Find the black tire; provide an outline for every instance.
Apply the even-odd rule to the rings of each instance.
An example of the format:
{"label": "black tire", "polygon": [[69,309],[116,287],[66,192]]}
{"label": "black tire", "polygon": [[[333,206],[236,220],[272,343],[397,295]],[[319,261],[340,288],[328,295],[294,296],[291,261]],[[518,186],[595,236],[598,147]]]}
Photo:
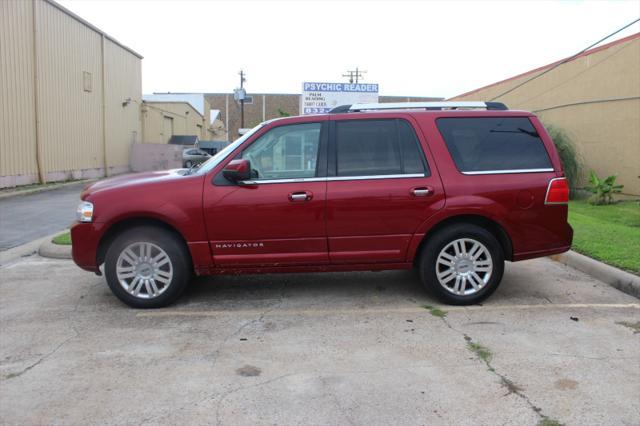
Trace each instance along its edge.
{"label": "black tire", "polygon": [[[186,288],[192,276],[192,263],[187,249],[184,243],[178,235],[158,227],[150,226],[139,226],[124,231],[114,239],[108,248],[106,253],[104,270],[107,283],[114,294],[123,302],[132,308],[160,308],[171,304],[177,300]],[[169,284],[164,284],[159,281],[155,282],[160,289],[158,296],[142,298],[147,291],[146,285],[140,284],[142,294],[135,296],[126,290],[117,275],[116,268],[118,260],[123,252],[129,247],[137,254],[136,244],[149,243],[154,246],[152,256],[159,254],[158,247],[164,251],[169,260],[168,266],[161,266],[166,269],[170,268],[172,275],[170,279],[166,279]]]}
{"label": "black tire", "polygon": [[[498,287],[502,279],[504,268],[504,254],[501,246],[493,234],[483,228],[476,225],[460,223],[449,226],[440,230],[429,238],[422,252],[419,266],[421,279],[424,286],[445,303],[453,305],[466,305],[477,304],[491,295]],[[457,284],[455,276],[449,279],[455,281],[442,284],[438,278],[438,271],[445,277],[447,267],[442,264],[437,264],[438,257],[448,245],[450,251],[454,249],[450,246],[455,240],[463,240],[466,247],[473,246],[474,242],[479,242],[484,246],[490,255],[492,264],[490,275],[485,284],[478,284],[479,290],[475,290],[470,283],[459,284],[473,294],[454,294],[454,289]],[[475,266],[461,266],[461,271],[464,272]],[[481,256],[478,261],[486,260],[487,256]],[[477,273],[484,279],[486,272]],[[451,255],[451,251],[445,252]]]}

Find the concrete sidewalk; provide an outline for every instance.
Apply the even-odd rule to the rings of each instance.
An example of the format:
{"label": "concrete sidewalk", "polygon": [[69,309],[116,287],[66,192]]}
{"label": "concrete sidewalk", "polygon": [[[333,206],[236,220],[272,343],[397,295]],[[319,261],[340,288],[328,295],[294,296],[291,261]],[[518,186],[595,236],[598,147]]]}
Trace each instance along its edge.
{"label": "concrete sidewalk", "polygon": [[[80,270],[71,262],[31,256],[0,269],[0,320],[2,340],[0,347],[0,417],[5,424],[66,424],[369,425],[537,425],[554,419],[566,425],[637,424],[640,414],[640,335],[637,331],[640,306],[638,300],[571,268],[544,258],[507,265],[502,286],[482,306],[462,307],[441,306],[422,289],[414,273],[407,271],[212,277],[196,280],[179,303],[166,309],[136,310],[127,308],[113,296],[102,278]],[[436,312],[424,306],[437,306],[448,313]]]}
{"label": "concrete sidewalk", "polygon": [[62,230],[69,226],[75,218],[75,213],[80,194],[87,182],[81,182],[46,191],[30,194],[13,196],[0,199],[0,252],[46,236]]}

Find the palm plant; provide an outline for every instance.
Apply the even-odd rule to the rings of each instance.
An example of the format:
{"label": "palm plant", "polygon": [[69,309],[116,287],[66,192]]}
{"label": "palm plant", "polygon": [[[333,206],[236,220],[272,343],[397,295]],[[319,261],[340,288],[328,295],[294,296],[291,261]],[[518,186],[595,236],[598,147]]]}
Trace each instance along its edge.
{"label": "palm plant", "polygon": [[590,185],[586,188],[594,194],[589,198],[588,203],[595,205],[600,205],[611,204],[614,202],[613,197],[613,193],[620,193],[624,185],[616,185],[615,182],[617,175],[611,175],[602,180],[591,170],[589,179]]}

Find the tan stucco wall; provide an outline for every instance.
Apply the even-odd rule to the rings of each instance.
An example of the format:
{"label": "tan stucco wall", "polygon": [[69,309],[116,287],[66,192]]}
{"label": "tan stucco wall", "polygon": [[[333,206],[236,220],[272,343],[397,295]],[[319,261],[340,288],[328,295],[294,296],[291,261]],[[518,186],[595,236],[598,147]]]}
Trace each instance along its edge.
{"label": "tan stucco wall", "polygon": [[167,102],[145,101],[142,105],[141,109],[143,140],[144,143],[165,143],[171,135],[165,135],[164,117],[170,117],[173,121],[173,135],[196,135],[201,140],[211,140],[214,134],[208,129],[207,120],[195,109],[187,102]]}
{"label": "tan stucco wall", "polygon": [[583,184],[590,169],[602,177],[618,173],[618,182],[625,185],[623,193],[640,197],[640,33],[619,42],[608,45],[568,62],[503,96],[499,95],[545,70],[543,69],[452,98],[452,100],[471,100],[484,101],[493,100],[504,102],[511,109],[534,111],[546,125],[553,125],[565,130],[575,143],[583,162]]}
{"label": "tan stucco wall", "polygon": [[[45,182],[75,178],[104,176],[105,172],[116,173],[128,170],[131,145],[138,140],[140,132],[139,105],[141,98],[141,85],[140,56],[117,43],[94,27],[67,11],[56,3],[48,0],[25,1],[5,0],[0,3],[0,187],[38,182],[40,174]],[[128,97],[132,104],[123,108],[122,103]],[[90,78],[90,87],[85,85],[85,72]]]}

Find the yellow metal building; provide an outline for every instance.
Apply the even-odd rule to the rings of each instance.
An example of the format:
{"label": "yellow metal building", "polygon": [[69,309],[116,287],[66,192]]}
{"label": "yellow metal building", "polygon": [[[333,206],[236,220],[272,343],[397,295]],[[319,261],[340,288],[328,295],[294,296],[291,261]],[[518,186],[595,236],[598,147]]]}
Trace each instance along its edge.
{"label": "yellow metal building", "polygon": [[52,0],[1,0],[0,5],[0,187],[5,187],[40,182],[103,176],[128,171],[131,145],[140,140],[141,70],[141,56]]}
{"label": "yellow metal building", "polygon": [[[601,177],[618,173],[618,182],[624,185],[623,193],[634,196],[640,196],[640,33],[589,50],[571,61],[562,64],[554,63],[452,98],[456,100],[502,101],[511,109],[520,109],[535,112],[545,124],[557,126],[568,133],[582,157],[583,167],[583,184],[589,171],[593,170]],[[539,77],[521,86],[517,86],[538,75]]]}
{"label": "yellow metal building", "polygon": [[143,101],[141,112],[142,112],[142,139],[143,143],[168,143],[173,135],[192,135],[196,136],[201,140],[212,140],[216,135],[205,117],[188,102],[170,101]]}

